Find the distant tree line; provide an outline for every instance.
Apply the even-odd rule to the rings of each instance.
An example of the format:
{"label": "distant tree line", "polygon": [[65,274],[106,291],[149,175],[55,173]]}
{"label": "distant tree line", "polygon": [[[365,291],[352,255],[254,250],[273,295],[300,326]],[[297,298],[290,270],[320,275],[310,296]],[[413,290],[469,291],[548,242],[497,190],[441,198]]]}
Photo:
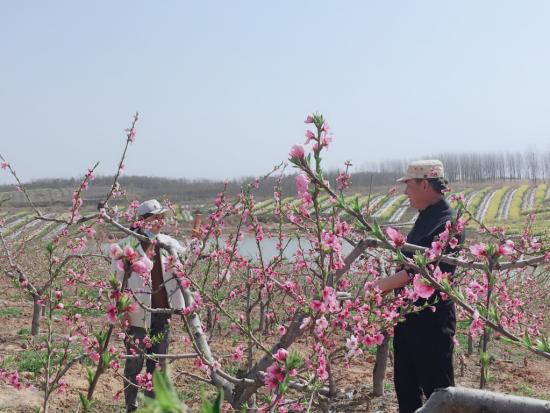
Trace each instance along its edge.
{"label": "distant tree line", "polygon": [[[550,179],[550,151],[544,152],[527,151],[523,153],[510,153],[490,154],[468,153],[456,154],[446,153],[425,155],[419,158],[443,160],[447,179],[454,183],[476,183],[519,180],[542,181]],[[255,177],[245,177],[224,181],[201,179],[180,179],[140,176],[127,176],[120,179],[120,184],[130,195],[142,199],[146,197],[160,197],[164,195],[175,201],[187,202],[198,199],[209,199],[226,187],[228,195],[236,195],[243,184],[253,182]],[[409,160],[387,160],[368,167],[368,170],[353,172],[351,180],[353,187],[365,191],[371,188],[394,185],[396,178],[403,175]],[[25,185],[28,189],[49,188],[59,189],[76,188],[80,182],[76,177],[66,179],[43,179],[30,182]],[[90,200],[100,199],[112,184],[113,176],[100,176],[95,179],[91,186],[94,190],[88,191],[84,196]],[[262,181],[256,192],[261,197],[271,196],[277,180],[277,176],[272,176]],[[281,189],[286,196],[295,193],[294,175],[287,175],[281,181]],[[335,179],[339,171],[334,170],[326,173],[325,177],[333,187],[337,187]],[[13,191],[13,185],[0,185],[0,191]]]}
{"label": "distant tree line", "polygon": [[[420,157],[426,159],[439,159],[443,162],[447,179],[452,182],[470,183],[478,183],[500,181],[529,180],[534,182],[550,180],[550,151],[542,152],[531,150],[526,152],[485,154],[477,153],[462,153],[458,154],[448,153],[430,154]],[[405,170],[409,160],[392,160],[380,162],[376,167],[377,172],[385,175],[398,176]]]}

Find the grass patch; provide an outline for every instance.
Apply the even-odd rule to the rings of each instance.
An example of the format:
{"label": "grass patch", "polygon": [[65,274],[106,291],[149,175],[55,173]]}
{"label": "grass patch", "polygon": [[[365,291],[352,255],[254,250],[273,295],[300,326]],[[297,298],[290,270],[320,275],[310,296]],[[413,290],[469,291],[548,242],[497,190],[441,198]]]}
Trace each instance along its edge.
{"label": "grass patch", "polygon": [[536,210],[538,210],[542,208],[546,194],[547,186],[547,185],[543,183],[538,185],[535,193],[534,208]]}
{"label": "grass patch", "polygon": [[491,222],[495,221],[499,210],[499,208],[506,193],[510,190],[510,186],[505,186],[499,189],[498,189],[491,200],[487,209],[487,212],[484,218],[484,222]]}
{"label": "grass patch", "polygon": [[0,309],[0,317],[13,317],[20,316],[22,313],[21,309],[8,307],[9,308],[4,308]]}
{"label": "grass patch", "polygon": [[522,202],[527,190],[530,187],[527,185],[521,185],[517,190],[514,195],[511,201],[508,218],[510,220],[512,220],[520,218]]}
{"label": "grass patch", "polygon": [[17,361],[17,369],[20,371],[26,371],[34,373],[38,373],[44,365],[46,361],[46,353],[42,351],[27,350],[20,353],[19,357]]}
{"label": "grass patch", "polygon": [[23,338],[25,338],[29,336],[31,331],[27,328],[22,328],[17,331],[17,335]]}
{"label": "grass patch", "polygon": [[550,394],[539,393],[532,388],[529,384],[525,383],[521,383],[513,394],[515,395],[522,396],[546,400],[550,400]]}

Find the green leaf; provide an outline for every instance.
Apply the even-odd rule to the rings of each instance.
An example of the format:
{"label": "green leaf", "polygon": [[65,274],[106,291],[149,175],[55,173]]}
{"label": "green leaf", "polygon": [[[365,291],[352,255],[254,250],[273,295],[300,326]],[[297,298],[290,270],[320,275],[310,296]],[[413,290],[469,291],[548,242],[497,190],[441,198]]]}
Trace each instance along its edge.
{"label": "green leaf", "polygon": [[286,361],[285,362],[285,366],[288,371],[298,368],[302,362],[302,360],[300,354],[296,351],[294,350],[290,352],[290,353],[287,357]]}
{"label": "green leaf", "polygon": [[396,262],[400,264],[404,264],[406,262],[406,258],[405,257],[400,250],[396,250],[395,252],[396,256]]}
{"label": "green leaf", "polygon": [[219,390],[217,397],[213,403],[211,402],[203,396],[203,401],[201,406],[200,413],[220,413],[221,411],[222,404],[223,400],[222,394]]}
{"label": "green leaf", "polygon": [[284,380],[279,384],[278,389],[278,393],[281,394],[285,394],[288,389],[288,376],[286,376]]}
{"label": "green leaf", "polygon": [[489,318],[490,320],[496,322],[498,325],[499,321],[499,316],[497,310],[497,309],[495,306],[491,306],[489,310]]}
{"label": "green leaf", "polygon": [[489,364],[489,353],[481,351],[480,354],[480,363],[485,367],[487,367]]}
{"label": "green leaf", "polygon": [[420,251],[416,251],[413,257],[414,262],[419,266],[424,267],[427,265],[427,259]]}
{"label": "green leaf", "polygon": [[539,339],[537,339],[537,344],[536,346],[539,350],[550,353],[550,339],[547,337],[543,337]]}
{"label": "green leaf", "polygon": [[166,369],[162,370],[156,369],[153,374],[153,381],[156,399],[162,406],[169,409],[171,408],[176,409],[180,407],[181,403],[173,386],[171,382]]}
{"label": "green leaf", "polygon": [[89,384],[93,383],[94,373],[89,367],[86,367],[86,377]]}
{"label": "green leaf", "polygon": [[82,393],[79,393],[80,402],[81,402],[84,412],[88,412],[92,406],[93,401],[92,400],[88,400]]}
{"label": "green leaf", "polygon": [[49,254],[53,254],[55,247],[52,241],[49,241],[45,246],[46,250]]}
{"label": "green leaf", "polygon": [[137,411],[141,413],[180,413],[184,410],[184,405],[180,400],[170,378],[168,369],[162,370],[156,369],[153,374],[153,382],[155,394],[155,398],[143,397],[143,406]]}
{"label": "green leaf", "polygon": [[375,220],[371,225],[371,232],[374,237],[381,239],[383,238],[383,234],[381,229],[379,225]]}
{"label": "green leaf", "polygon": [[359,202],[359,198],[357,195],[353,200],[352,204],[352,208],[354,211],[355,212],[359,214],[361,213],[361,207]]}

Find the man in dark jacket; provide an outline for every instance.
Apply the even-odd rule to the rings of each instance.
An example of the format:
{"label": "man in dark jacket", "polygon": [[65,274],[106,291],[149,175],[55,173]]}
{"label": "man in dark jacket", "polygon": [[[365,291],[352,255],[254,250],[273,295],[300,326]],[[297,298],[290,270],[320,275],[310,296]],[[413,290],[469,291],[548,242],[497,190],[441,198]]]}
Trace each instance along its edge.
{"label": "man in dark jacket", "polygon": [[[394,380],[400,413],[413,412],[422,405],[422,392],[428,399],[435,389],[454,386],[453,355],[453,343],[456,324],[455,306],[451,300],[443,300],[437,290],[427,301],[435,307],[435,311],[430,307],[419,312],[406,315],[405,320],[394,327]],[[454,212],[445,199],[443,194],[447,187],[442,162],[435,160],[425,160],[411,163],[407,169],[407,175],[397,180],[406,184],[405,194],[408,196],[411,206],[419,211],[419,215],[407,237],[408,243],[430,248],[434,238],[444,231],[446,223],[454,218]],[[395,274],[378,282],[378,286],[384,291],[403,288],[410,281],[412,274],[403,269]],[[438,266],[441,271],[453,274],[455,267],[442,263]],[[459,243],[464,242],[464,233],[457,235]],[[426,303],[426,299],[420,299],[414,304],[421,305]]]}

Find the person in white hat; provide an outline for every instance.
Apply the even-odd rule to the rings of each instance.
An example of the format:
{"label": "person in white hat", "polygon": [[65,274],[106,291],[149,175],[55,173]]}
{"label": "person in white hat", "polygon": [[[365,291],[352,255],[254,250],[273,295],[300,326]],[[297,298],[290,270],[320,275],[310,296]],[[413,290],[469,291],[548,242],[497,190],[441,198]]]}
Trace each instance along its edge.
{"label": "person in white hat", "polygon": [[[435,308],[435,312],[429,307],[419,312],[405,315],[405,321],[395,325],[393,342],[394,352],[394,381],[400,413],[413,412],[422,406],[422,392],[428,399],[435,389],[454,386],[453,354],[456,319],[454,303],[450,300],[443,299],[437,290],[430,298],[416,300],[415,305],[429,304]],[[408,243],[430,248],[434,238],[444,231],[447,222],[452,220],[455,214],[447,202],[444,195],[449,183],[445,180],[443,164],[438,160],[421,160],[409,164],[405,175],[396,181],[405,183],[405,193],[408,197],[411,206],[419,211],[419,215],[407,237]],[[409,283],[414,274],[409,273],[406,269],[398,268],[395,275],[379,280],[378,287],[385,292],[395,288],[398,294],[400,289]],[[441,263],[439,267],[441,271],[453,274],[456,267]],[[457,236],[460,245],[464,240],[464,233]],[[409,258],[413,255],[405,253]]]}
{"label": "person in white hat", "polygon": [[[131,229],[147,237],[148,241],[139,241],[133,236],[128,236],[117,243],[122,249],[131,246],[139,256],[135,258],[145,263],[141,267],[137,266],[128,279],[126,287],[142,305],[156,309],[165,309],[180,310],[184,308],[184,299],[176,277],[168,264],[170,258],[187,252],[188,248],[184,248],[176,239],[161,233],[165,220],[166,209],[155,198],[141,203],[136,211],[138,219]],[[143,352],[159,354],[168,354],[170,313],[151,313],[136,303],[135,310],[127,315],[127,327],[125,341],[127,354],[139,354]],[[124,392],[127,412],[137,410],[137,394],[136,377],[143,369],[144,357],[126,359],[124,371]],[[116,274],[118,282],[122,283],[124,272],[113,257],[112,269]],[[152,375],[156,365],[154,360],[146,359],[146,371]],[[155,397],[152,390],[145,393],[148,397]],[[194,236],[198,235],[195,228]]]}

